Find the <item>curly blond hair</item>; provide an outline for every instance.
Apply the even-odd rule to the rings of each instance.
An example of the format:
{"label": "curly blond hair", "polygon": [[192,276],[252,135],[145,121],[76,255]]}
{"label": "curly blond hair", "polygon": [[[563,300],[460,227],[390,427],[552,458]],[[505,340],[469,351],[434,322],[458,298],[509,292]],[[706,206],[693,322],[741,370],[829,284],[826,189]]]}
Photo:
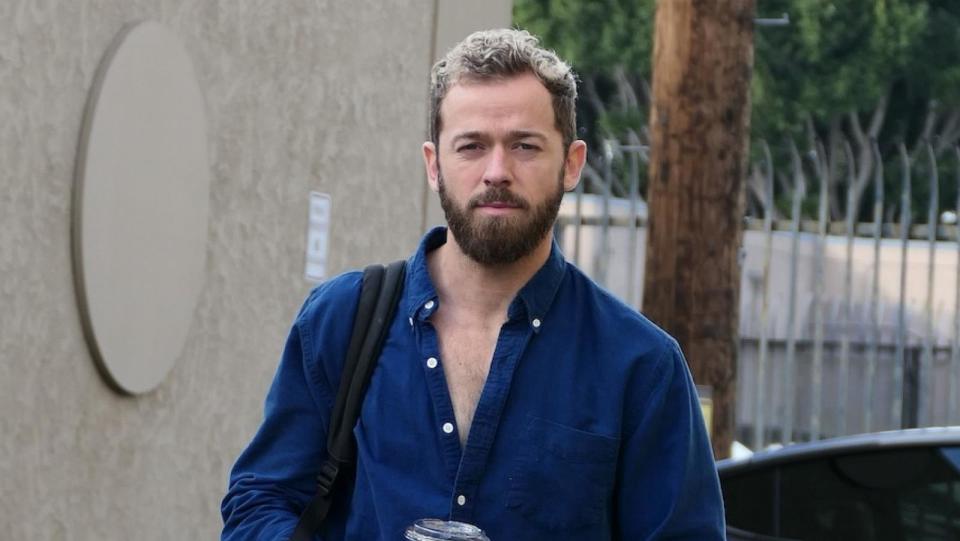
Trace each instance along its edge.
{"label": "curly blond hair", "polygon": [[576,133],[575,103],[577,95],[577,78],[572,69],[552,51],[540,47],[538,38],[524,30],[510,29],[497,29],[475,32],[456,45],[432,68],[430,86],[430,136],[433,143],[438,143],[442,123],[440,107],[444,98],[451,87],[461,81],[471,82],[501,79],[526,73],[534,74],[543,84],[551,95],[556,127],[562,135],[565,150],[574,141]]}

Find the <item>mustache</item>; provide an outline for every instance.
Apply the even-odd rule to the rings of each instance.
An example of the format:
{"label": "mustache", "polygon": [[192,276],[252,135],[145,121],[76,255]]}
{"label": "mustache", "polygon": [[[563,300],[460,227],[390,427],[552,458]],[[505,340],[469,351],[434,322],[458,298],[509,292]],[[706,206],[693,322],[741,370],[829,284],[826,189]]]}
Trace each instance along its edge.
{"label": "mustache", "polygon": [[523,209],[529,209],[529,204],[525,199],[506,188],[500,187],[494,187],[474,197],[469,201],[468,208],[472,209],[484,205],[499,203]]}

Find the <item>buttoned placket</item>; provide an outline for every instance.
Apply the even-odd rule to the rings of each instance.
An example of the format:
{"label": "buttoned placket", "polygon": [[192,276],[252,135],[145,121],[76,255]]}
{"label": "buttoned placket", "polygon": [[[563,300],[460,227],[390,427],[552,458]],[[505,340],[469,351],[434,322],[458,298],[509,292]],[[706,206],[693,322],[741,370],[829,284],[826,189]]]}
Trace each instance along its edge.
{"label": "buttoned placket", "polygon": [[455,478],[461,454],[459,439],[455,416],[442,368],[442,361],[439,350],[439,343],[434,329],[428,320],[437,308],[438,301],[434,298],[423,301],[409,319],[418,345],[418,356],[423,369],[434,412],[434,419],[444,461],[445,470],[449,478]]}
{"label": "buttoned placket", "polygon": [[435,418],[438,425],[438,438],[451,486],[450,519],[467,522],[472,521],[476,492],[482,479],[516,366],[531,337],[540,330],[542,324],[539,318],[528,319],[517,301],[513,304],[508,314],[508,321],[501,329],[494,351],[488,376],[475,412],[465,448],[461,448],[460,437],[439,351],[439,343],[435,328],[428,320],[437,308],[437,300],[431,299],[421,304],[411,320],[417,339],[421,361],[434,409]]}

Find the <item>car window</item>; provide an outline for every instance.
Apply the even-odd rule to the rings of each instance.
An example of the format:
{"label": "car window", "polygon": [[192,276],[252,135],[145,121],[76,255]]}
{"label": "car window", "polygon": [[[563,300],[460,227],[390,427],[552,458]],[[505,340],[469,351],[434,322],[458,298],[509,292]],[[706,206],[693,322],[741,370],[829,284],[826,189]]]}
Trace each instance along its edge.
{"label": "car window", "polygon": [[944,448],[911,448],[865,452],[789,463],[724,478],[723,485],[728,525],[755,534],[786,538],[823,541],[835,540],[854,541],[911,541],[947,539],[960,539],[960,447]]}
{"label": "car window", "polygon": [[722,486],[727,524],[741,531],[757,534],[771,535],[775,534],[774,519],[774,510],[776,483],[776,470],[772,468],[762,470],[725,478],[722,481]]}
{"label": "car window", "polygon": [[944,539],[960,539],[960,470],[957,466],[960,461],[960,448],[936,449],[929,468],[918,482],[904,487],[898,494],[897,500],[899,516],[903,531],[903,539],[911,540]]}
{"label": "car window", "polygon": [[953,467],[955,472],[960,476],[960,447],[943,447],[940,451],[945,461]]}

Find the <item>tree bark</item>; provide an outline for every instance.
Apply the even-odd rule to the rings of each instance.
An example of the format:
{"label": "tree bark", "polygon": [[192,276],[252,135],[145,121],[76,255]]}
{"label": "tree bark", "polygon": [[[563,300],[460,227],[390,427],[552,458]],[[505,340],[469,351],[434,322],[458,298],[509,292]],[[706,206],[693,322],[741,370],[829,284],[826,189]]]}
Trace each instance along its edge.
{"label": "tree bark", "polygon": [[752,72],[754,0],[659,0],[657,7],[654,52],[653,94],[650,119],[651,145],[648,196],[650,218],[645,273],[644,312],[680,342],[697,384],[711,387],[713,398],[712,444],[717,458],[727,457],[733,440],[739,305],[740,267],[739,261],[745,201],[744,185],[747,169],[750,105],[749,91]]}
{"label": "tree bark", "polygon": [[858,111],[851,111],[848,116],[850,120],[851,129],[857,147],[856,170],[856,177],[853,181],[854,197],[853,208],[860,209],[863,195],[867,188],[873,180],[874,167],[878,166],[874,159],[873,144],[878,137],[884,123],[889,103],[889,90],[881,98],[873,112],[868,130],[864,132],[860,123]]}

